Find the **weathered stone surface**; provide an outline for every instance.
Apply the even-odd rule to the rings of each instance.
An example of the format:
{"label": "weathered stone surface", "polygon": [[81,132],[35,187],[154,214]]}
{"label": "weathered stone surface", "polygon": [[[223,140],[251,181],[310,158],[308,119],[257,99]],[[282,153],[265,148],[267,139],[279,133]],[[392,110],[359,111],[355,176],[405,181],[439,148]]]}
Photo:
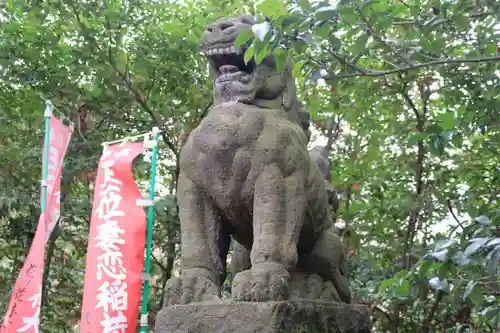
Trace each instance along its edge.
{"label": "weathered stone surface", "polygon": [[192,303],[187,305],[178,305],[162,309],[157,317],[155,330],[156,333],[370,333],[369,313],[366,307],[361,305],[348,305],[343,303],[302,300],[295,301],[267,302],[243,302],[231,301]]}
{"label": "weathered stone surface", "polygon": [[293,298],[294,273],[314,274],[329,282],[334,295],[347,304],[351,302],[351,295],[347,280],[347,261],[342,242],[334,227],[330,206],[336,199],[325,189],[325,180],[329,175],[328,157],[319,150],[310,153],[307,148],[310,133],[308,114],[303,112],[297,97],[294,79],[288,64],[283,71],[277,71],[274,57],[267,56],[258,64],[252,61],[245,63],[243,54],[248,45],[236,49],[233,44],[239,33],[252,27],[256,20],[246,14],[235,18],[223,18],[208,26],[202,38],[201,47],[210,65],[214,86],[214,104],[197,127],[191,132],[182,149],[179,158],[180,171],[177,192],[181,230],[181,275],[170,279],[166,286],[166,305],[185,304],[201,301],[214,301],[220,299],[220,288],[226,277],[226,262],[231,238],[239,244],[233,252],[232,299],[240,301],[284,301]]}
{"label": "weathered stone surface", "polygon": [[[347,260],[344,246],[334,223],[330,209],[339,205],[336,193],[325,186],[330,181],[330,167],[327,151],[319,147],[308,152],[307,145],[310,137],[308,113],[303,111],[297,98],[295,81],[287,64],[284,71],[277,71],[273,56],[267,56],[258,64],[244,61],[243,55],[247,45],[235,49],[234,42],[240,32],[251,28],[256,21],[246,14],[236,18],[223,18],[207,27],[202,39],[201,47],[209,62],[214,84],[214,105],[186,140],[179,157],[180,171],[177,192],[181,230],[181,275],[173,277],[166,284],[165,307],[156,318],[156,333],[369,333],[369,316],[366,307],[350,304],[352,299],[347,279]],[[231,239],[235,242],[231,265],[232,281],[231,300],[221,300],[221,286],[226,277],[226,262]]]}

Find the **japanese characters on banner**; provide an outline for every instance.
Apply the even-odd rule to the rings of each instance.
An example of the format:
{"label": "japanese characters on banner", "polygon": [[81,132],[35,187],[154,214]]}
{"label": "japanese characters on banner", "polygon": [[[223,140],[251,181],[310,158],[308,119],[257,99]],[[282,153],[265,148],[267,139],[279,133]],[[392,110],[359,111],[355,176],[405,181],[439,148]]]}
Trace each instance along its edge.
{"label": "japanese characters on banner", "polygon": [[41,301],[44,258],[46,243],[59,218],[60,212],[60,183],[63,161],[72,133],[73,129],[63,124],[59,119],[52,117],[50,123],[50,132],[48,164],[48,179],[45,184],[47,188],[47,205],[45,211],[41,214],[33,242],[30,250],[12,291],[8,308],[0,329],[0,333],[12,333],[16,332],[39,333],[39,318]]}
{"label": "japanese characters on banner", "polygon": [[135,333],[140,302],[142,285],[141,276],[143,268],[146,228],[146,215],[142,206],[137,206],[136,201],[143,198],[133,178],[132,169],[132,163],[135,158],[144,151],[144,144],[141,142],[109,146],[104,150],[100,160],[96,179],[86,264],[80,333]]}

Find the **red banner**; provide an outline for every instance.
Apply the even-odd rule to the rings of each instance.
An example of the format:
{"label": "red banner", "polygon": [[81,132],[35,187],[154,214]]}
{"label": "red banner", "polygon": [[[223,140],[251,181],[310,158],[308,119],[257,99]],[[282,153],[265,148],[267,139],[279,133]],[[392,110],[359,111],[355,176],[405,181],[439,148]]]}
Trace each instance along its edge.
{"label": "red banner", "polygon": [[59,219],[60,213],[60,183],[63,158],[70,141],[72,132],[72,128],[64,125],[59,119],[52,116],[50,126],[50,141],[48,163],[47,192],[47,205],[48,213],[50,218],[46,220],[46,241],[49,238],[53,230]]}
{"label": "red banner", "polygon": [[85,279],[80,328],[80,333],[135,333],[142,285],[141,276],[143,268],[146,227],[146,216],[143,207],[137,205],[137,200],[143,199],[132,175],[132,161],[145,150],[143,142],[120,145],[114,145],[105,149],[100,160],[96,180],[87,254]]}
{"label": "red banner", "polygon": [[50,123],[50,138],[48,164],[48,178],[43,185],[47,187],[47,207],[40,217],[34,239],[27,257],[17,279],[10,298],[8,309],[0,329],[0,333],[35,333],[39,332],[41,293],[46,242],[59,218],[60,212],[60,195],[59,190],[63,161],[72,133],[72,128],[64,125],[59,119],[52,117]]}

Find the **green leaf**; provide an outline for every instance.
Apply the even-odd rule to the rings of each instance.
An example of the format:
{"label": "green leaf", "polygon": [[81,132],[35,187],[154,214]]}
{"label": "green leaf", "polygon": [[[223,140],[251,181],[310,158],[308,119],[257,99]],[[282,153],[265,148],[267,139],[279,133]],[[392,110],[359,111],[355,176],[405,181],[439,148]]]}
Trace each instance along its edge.
{"label": "green leaf", "polygon": [[428,136],[428,134],[424,132],[413,132],[415,133],[411,133],[408,139],[407,147],[410,147],[416,144],[417,142],[425,140]]}
{"label": "green leaf", "polygon": [[279,48],[275,48],[273,52],[274,53],[277,71],[281,73],[282,72],[284,71],[286,64],[288,53],[286,49]]}
{"label": "green leaf", "polygon": [[393,22],[393,20],[389,17],[385,17],[379,17],[378,21],[375,26],[374,28],[378,30],[384,30],[392,26]]}
{"label": "green leaf", "polygon": [[377,12],[386,12],[389,7],[389,2],[385,0],[378,0],[380,1],[375,1],[371,6],[374,11]]}
{"label": "green leaf", "polygon": [[473,288],[469,295],[469,299],[471,300],[476,307],[481,307],[484,301],[484,297],[479,287],[474,287],[476,288]]}
{"label": "green leaf", "polygon": [[268,44],[265,44],[259,51],[257,55],[255,57],[255,61],[257,65],[261,63],[268,54]]}
{"label": "green leaf", "polygon": [[259,11],[265,16],[276,18],[277,15],[278,17],[283,10],[283,2],[280,0],[265,0],[257,6],[258,11]]}
{"label": "green leaf", "polygon": [[396,284],[395,289],[397,295],[400,296],[406,296],[409,294],[410,288],[410,283],[408,280],[404,279],[400,279],[398,283]]}
{"label": "green leaf", "polygon": [[253,34],[252,30],[248,29],[249,30],[245,30],[239,33],[234,42],[235,49],[236,48],[240,48],[244,45],[250,40],[253,35]]}
{"label": "green leaf", "polygon": [[477,284],[477,282],[473,280],[471,280],[467,285],[463,295],[463,298],[464,300],[468,298],[471,293],[476,286]]}
{"label": "green leaf", "polygon": [[453,20],[458,28],[465,30],[468,30],[470,26],[470,19],[468,16],[461,14],[454,16],[453,19]]}
{"label": "green leaf", "polygon": [[302,63],[298,62],[297,62],[293,65],[292,76],[296,78],[300,76],[300,74],[302,67]]}
{"label": "green leaf", "polygon": [[455,119],[453,113],[449,112],[445,112],[440,114],[436,117],[444,131],[447,131],[453,129],[455,125],[454,123]]}
{"label": "green leaf", "polygon": [[489,55],[492,56],[497,54],[497,47],[496,43],[489,43],[487,47],[485,49],[485,55]]}
{"label": "green leaf", "polygon": [[465,256],[469,257],[469,256],[473,254],[485,245],[485,244],[491,239],[486,237],[484,238],[478,238],[471,240],[471,244],[468,246],[464,252]]}
{"label": "green leaf", "polygon": [[245,64],[249,64],[248,63],[254,56],[254,45],[252,45],[245,51],[244,58]]}
{"label": "green leaf", "polygon": [[334,20],[337,15],[337,10],[331,7],[323,7],[319,9],[318,9],[315,14],[317,22],[318,21]]}
{"label": "green leaf", "polygon": [[437,263],[429,260],[424,260],[422,264],[420,266],[418,270],[419,275],[420,277],[424,277],[428,275],[428,274],[431,269],[435,269],[440,267],[441,263]]}
{"label": "green leaf", "polygon": [[293,45],[294,49],[297,54],[301,54],[305,52],[307,49],[307,44],[304,42],[294,42]]}
{"label": "green leaf", "polygon": [[495,303],[494,305],[491,305],[481,311],[481,316],[488,317],[489,317],[493,314],[499,313],[498,312],[498,307]]}
{"label": "green leaf", "polygon": [[354,25],[358,22],[359,18],[358,14],[354,11],[354,7],[352,6],[338,6],[338,11],[340,18],[341,22],[346,24],[349,25]]}
{"label": "green leaf", "polygon": [[327,23],[319,26],[314,29],[314,33],[315,35],[324,39],[328,39],[330,35],[331,31],[331,26]]}
{"label": "green leaf", "polygon": [[455,239],[441,239],[436,242],[434,246],[434,251],[439,251],[449,247],[452,245],[457,243],[457,240]]}
{"label": "green leaf", "polygon": [[475,221],[482,225],[483,225],[487,226],[490,225],[490,221],[488,217],[484,215],[482,215],[477,217],[476,216]]}
{"label": "green leaf", "polygon": [[487,245],[489,247],[500,245],[500,237],[496,237],[498,238],[495,238],[488,242]]}
{"label": "green leaf", "polygon": [[355,55],[357,55],[361,53],[365,50],[367,46],[367,42],[369,37],[367,34],[362,34],[355,42],[352,49],[352,53]]}
{"label": "green leaf", "polygon": [[381,281],[379,285],[379,289],[380,291],[384,291],[391,287],[392,286],[397,282],[400,282],[400,278],[397,276],[395,276],[395,277]]}
{"label": "green leaf", "polygon": [[430,279],[429,280],[429,284],[432,289],[436,290],[440,290],[445,292],[449,292],[450,291],[450,287],[449,282],[445,279],[441,279],[437,276]]}
{"label": "green leaf", "polygon": [[419,18],[421,12],[421,8],[416,4],[414,4],[410,7],[410,11],[413,17],[417,19]]}
{"label": "green leaf", "polygon": [[303,20],[304,18],[303,16],[296,14],[291,14],[293,15],[288,15],[283,17],[280,25],[282,29],[285,29],[293,25],[297,24]]}
{"label": "green leaf", "polygon": [[312,8],[310,2],[307,0],[299,0],[299,5],[302,10],[306,12],[310,11]]}
{"label": "green leaf", "polygon": [[463,137],[461,133],[455,133],[453,136],[451,141],[453,145],[457,148],[462,148],[463,142]]}
{"label": "green leaf", "polygon": [[441,156],[444,152],[445,137],[442,136],[444,135],[438,134],[430,137],[430,139],[428,143],[427,148],[431,153],[437,156]]}
{"label": "green leaf", "polygon": [[490,251],[490,252],[486,258],[486,266],[488,274],[493,279],[497,277],[498,271],[498,263],[500,260],[500,245],[497,245],[494,249]]}
{"label": "green leaf", "polygon": [[446,249],[444,249],[442,250],[430,253],[428,255],[438,260],[443,262],[447,260],[448,257],[447,256],[448,250]]}
{"label": "green leaf", "polygon": [[434,40],[430,40],[429,51],[436,54],[441,54],[445,48],[447,41],[444,37],[437,35]]}
{"label": "green leaf", "polygon": [[438,134],[442,132],[442,128],[439,125],[435,124],[430,124],[425,130],[426,133],[431,134]]}
{"label": "green leaf", "polygon": [[452,258],[452,260],[456,265],[460,266],[464,266],[470,263],[470,259],[466,256],[465,256],[464,252],[460,251],[456,252]]}
{"label": "green leaf", "polygon": [[443,277],[447,277],[451,275],[455,271],[455,267],[453,263],[450,261],[446,261],[446,262],[442,264],[439,268],[437,275]]}

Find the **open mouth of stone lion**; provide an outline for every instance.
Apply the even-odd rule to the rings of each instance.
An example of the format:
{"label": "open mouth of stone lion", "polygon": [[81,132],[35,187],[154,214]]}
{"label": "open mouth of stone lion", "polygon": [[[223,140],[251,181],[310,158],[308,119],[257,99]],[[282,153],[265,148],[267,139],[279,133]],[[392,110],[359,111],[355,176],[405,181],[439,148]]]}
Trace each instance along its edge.
{"label": "open mouth of stone lion", "polygon": [[246,64],[244,60],[244,52],[247,47],[237,48],[233,46],[222,47],[213,47],[204,52],[208,59],[214,73],[217,83],[221,83],[233,81],[245,84],[250,83],[251,80],[256,68],[255,61],[251,60]]}

